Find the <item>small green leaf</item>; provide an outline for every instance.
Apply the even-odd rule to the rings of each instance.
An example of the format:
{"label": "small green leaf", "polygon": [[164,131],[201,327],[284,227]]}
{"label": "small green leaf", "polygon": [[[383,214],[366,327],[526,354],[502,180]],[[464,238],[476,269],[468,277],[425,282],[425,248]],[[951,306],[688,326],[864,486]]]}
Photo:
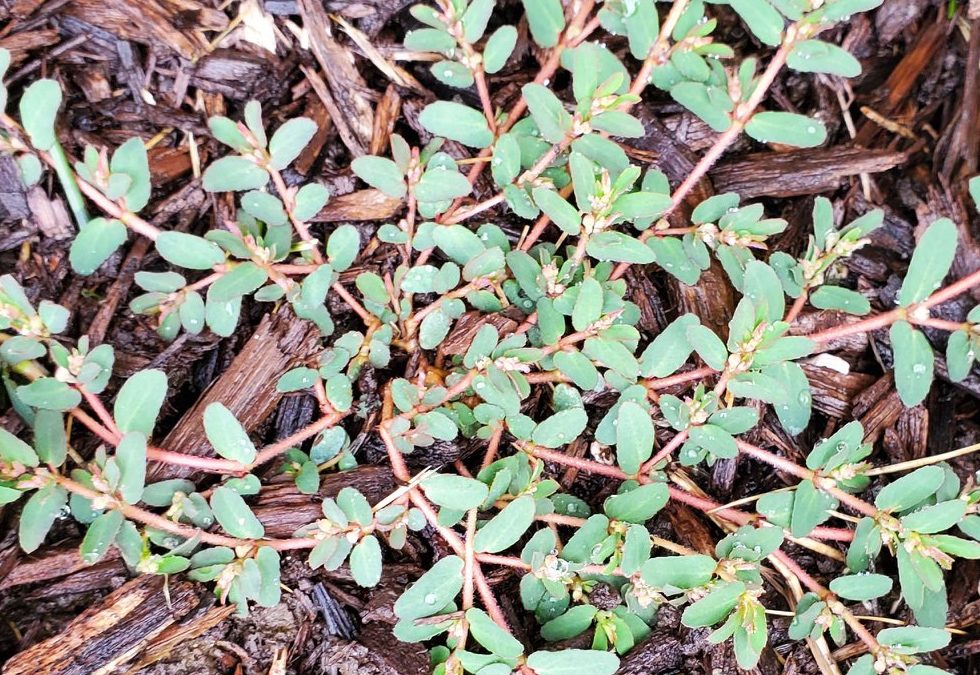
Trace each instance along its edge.
{"label": "small green leaf", "polygon": [[268,272],[262,267],[251,261],[247,261],[235,265],[231,270],[226,272],[209,287],[208,298],[216,302],[226,302],[250,294],[262,286],[268,280]]}
{"label": "small green leaf", "polygon": [[37,408],[51,410],[66,411],[78,406],[81,401],[81,394],[66,383],[46,376],[27,385],[22,385],[16,389],[17,395],[24,404]]}
{"label": "small green leaf", "polygon": [[532,435],[533,442],[547,448],[556,448],[571,442],[581,434],[588,422],[588,414],[581,408],[572,408],[558,412],[541,422],[536,426]]}
{"label": "small green leaf", "polygon": [[148,436],[152,435],[153,429],[162,404],[165,399],[167,391],[167,378],[165,372],[155,369],[150,369],[137,372],[126,381],[120,389],[114,404],[113,417],[121,432],[139,431]]}
{"label": "small green leaf", "polygon": [[880,631],[876,637],[881,644],[900,654],[916,654],[939,650],[947,646],[950,642],[952,637],[950,633],[944,629],[919,626],[907,626],[898,628],[890,628]]}
{"label": "small green leaf", "polygon": [[285,168],[298,157],[316,133],[317,125],[312,119],[301,117],[289,120],[280,126],[269,141],[270,164],[274,169],[281,170]]}
{"label": "small green leaf", "polygon": [[41,79],[32,83],[24,92],[19,105],[21,120],[25,130],[29,136],[32,144],[37,150],[48,151],[58,142],[54,127],[59,107],[62,100],[62,93],[59,83],[51,79]]}
{"label": "small green leaf", "polygon": [[795,43],[787,58],[787,65],[791,68],[800,72],[825,73],[846,77],[855,77],[861,74],[861,65],[849,52],[835,45],[815,39],[810,39]]}
{"label": "small green leaf", "polygon": [[380,545],[376,537],[369,535],[363,538],[352,550],[349,557],[349,564],[352,576],[357,584],[363,587],[375,587],[380,580],[382,569],[382,555]]}
{"label": "small green leaf", "polygon": [[466,619],[469,624],[470,632],[474,639],[491,653],[505,659],[515,659],[524,652],[523,645],[507,631],[496,624],[483,610],[476,608],[471,608],[466,611]]}
{"label": "small green leaf", "polygon": [[879,509],[886,511],[901,511],[914,507],[935,493],[945,480],[945,472],[940,466],[926,466],[918,469],[910,474],[904,476],[884,487],[875,498],[875,506]]}
{"label": "small green leaf", "polygon": [[901,320],[893,324],[889,333],[893,350],[895,384],[903,404],[907,407],[915,406],[925,399],[930,389],[934,373],[934,353],[925,335],[905,321]]}
{"label": "small green leaf", "polygon": [[890,577],[879,574],[860,573],[862,574],[845,575],[832,580],[829,585],[831,590],[839,596],[849,600],[862,602],[883,596],[891,591],[893,583]]}
{"label": "small green leaf", "polygon": [[453,554],[439,560],[398,598],[394,605],[394,613],[402,620],[413,620],[434,615],[441,612],[459,593],[463,585],[463,560]]}
{"label": "small green leaf", "polygon": [[686,331],[687,339],[693,348],[709,367],[719,371],[723,370],[728,357],[728,352],[720,338],[707,327],[698,324],[688,327]]}
{"label": "small green leaf", "polygon": [[868,314],[871,308],[868,300],[858,292],[837,286],[820,286],[811,294],[810,299],[811,304],[818,309],[842,311],[851,314],[862,316]]}
{"label": "small green leaf", "polygon": [[927,506],[905,516],[900,520],[903,528],[923,534],[933,534],[945,531],[958,523],[966,513],[967,503],[959,498],[941,502],[931,506]]}
{"label": "small green leaf", "polygon": [[559,36],[565,27],[564,11],[560,0],[522,0],[525,9],[525,13],[531,33],[535,43],[542,48],[550,48],[557,45]]}
{"label": "small green leaf", "polygon": [[147,457],[147,438],[141,431],[131,431],[125,433],[117,446],[115,457],[120,473],[118,489],[124,500],[130,504],[137,504],[142,496],[145,484]]}
{"label": "small green leaf", "polygon": [[649,483],[625,492],[611,496],[604,501],[603,508],[609,518],[631,523],[642,524],[654,516],[665,506],[669,498],[669,492],[665,483]]}
{"label": "small green leaf", "polygon": [[529,83],[521,89],[532,117],[542,137],[552,143],[560,143],[571,130],[573,122],[571,114],[566,111],[563,104],[551,90],[543,85],[535,83]]}
{"label": "small green leaf", "polygon": [[264,528],[240,495],[230,487],[218,486],[213,492],[210,503],[214,515],[221,527],[231,536],[246,539],[257,539],[264,536]]}
{"label": "small green leaf", "polygon": [[510,503],[477,531],[474,540],[474,549],[479,552],[496,553],[508,548],[518,541],[533,523],[536,508],[534,498],[529,495],[523,495]]}
{"label": "small green leaf", "polygon": [[587,604],[573,607],[563,614],[545,623],[541,628],[541,635],[545,640],[552,641],[568,640],[586,631],[592,624],[598,609],[594,606]]}
{"label": "small green leaf", "polygon": [[505,25],[497,29],[488,39],[484,47],[483,56],[485,73],[494,74],[502,69],[513,52],[516,45],[518,35],[515,26]]}
{"label": "small green leaf", "polygon": [[82,226],[72,243],[69,255],[69,260],[73,269],[79,274],[86,275],[93,273],[126,241],[127,235],[126,227],[119,220],[98,217],[91,220]]}
{"label": "small green leaf", "polygon": [[765,111],[754,114],[746,126],[744,131],[752,138],[762,143],[776,143],[798,147],[806,148],[819,146],[826,140],[827,132],[822,122],[806,116],[793,113]]}
{"label": "small green leaf", "polygon": [[730,0],[729,4],[746,24],[754,36],[765,44],[775,47],[780,45],[785,20],[767,0]]}
{"label": "small green leaf", "polygon": [[941,218],[930,225],[917,243],[915,247],[908,271],[898,295],[899,306],[906,307],[924,300],[937,289],[949,271],[957,247],[957,229],[955,224],[947,218]]}
{"label": "small green leaf", "polygon": [[706,555],[697,554],[691,555],[658,557],[652,558],[643,564],[641,571],[641,576],[646,583],[658,588],[668,589],[674,588],[687,590],[705,585],[711,580],[718,564],[715,559]]}
{"label": "small green leaf", "polygon": [[354,262],[359,252],[360,246],[360,234],[354,226],[346,224],[340,226],[331,233],[326,246],[327,257],[334,271],[342,272],[348,269]]}
{"label": "small green leaf", "polygon": [[489,146],[493,141],[493,135],[489,128],[485,117],[479,111],[458,103],[446,101],[437,101],[426,106],[419,116],[419,121],[423,127],[433,134],[457,141],[467,146],[481,149]]}
{"label": "small green leaf", "polygon": [[83,562],[88,565],[94,564],[103,558],[114,541],[122,525],[124,519],[122,513],[117,510],[113,510],[100,515],[89,525],[80,547],[80,551]]}
{"label": "small green leaf", "polygon": [[206,436],[218,454],[225,458],[245,464],[250,464],[256,457],[256,448],[235,416],[222,404],[218,402],[212,402],[206,407],[203,417]]}
{"label": "small green leaf", "polygon": [[649,412],[638,404],[627,400],[620,405],[616,421],[616,446],[617,460],[619,465],[627,475],[632,475],[637,473],[643,463],[651,457],[654,444],[654,428]]}
{"label": "small green leaf", "polygon": [[219,159],[206,168],[202,178],[202,187],[209,192],[245,191],[264,187],[270,178],[268,172],[249,159],[239,156],[227,156]]}
{"label": "small green leaf", "polygon": [[594,258],[601,261],[623,262],[633,264],[648,264],[655,261],[655,254],[651,249],[636,238],[614,230],[609,230],[599,233],[589,238],[586,248],[587,253]]}
{"label": "small green leaf", "polygon": [[28,467],[37,467],[40,460],[32,447],[9,432],[0,427],[0,459],[12,464],[15,463]]}
{"label": "small green leaf", "polygon": [[207,270],[217,265],[225,262],[225,254],[217,245],[201,237],[181,232],[169,231],[161,233],[155,241],[156,250],[167,262],[190,269]]}
{"label": "small green leaf", "polygon": [[689,627],[702,627],[714,625],[727,617],[735,607],[740,597],[745,591],[745,583],[735,581],[720,583],[707,595],[686,608],[682,615],[682,624]]}
{"label": "small green leaf", "polygon": [[488,487],[480,481],[462,476],[447,474],[434,474],[424,480],[421,484],[427,498],[434,503],[440,506],[460,511],[464,511],[480,506],[485,500],[489,493]]}
{"label": "small green leaf", "polygon": [[389,159],[381,157],[366,155],[354,159],[351,164],[351,168],[357,176],[366,183],[393,198],[400,199],[404,197],[407,192],[407,188],[404,176],[401,170],[395,162]]}
{"label": "small green leaf", "polygon": [[31,553],[37,549],[44,540],[49,530],[57,518],[62,515],[63,510],[67,503],[67,494],[63,488],[53,484],[49,484],[36,491],[25,504],[21,512],[18,533],[21,548],[27,553]]}
{"label": "small green leaf", "polygon": [[[563,649],[559,651],[541,651],[530,654],[527,659],[527,666],[531,668],[536,675],[581,675],[585,673],[592,675],[613,675],[619,668],[619,659],[615,654],[604,651],[576,649]],[[537,0],[525,0],[525,2],[534,2]]]}

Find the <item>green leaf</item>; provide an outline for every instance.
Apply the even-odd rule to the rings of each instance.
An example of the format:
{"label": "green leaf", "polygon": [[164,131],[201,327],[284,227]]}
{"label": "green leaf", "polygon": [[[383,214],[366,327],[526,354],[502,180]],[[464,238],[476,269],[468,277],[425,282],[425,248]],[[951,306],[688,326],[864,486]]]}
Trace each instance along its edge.
{"label": "green leaf", "polygon": [[483,36],[496,4],[496,0],[472,0],[467,7],[460,20],[464,30],[463,36],[466,42],[475,43],[479,41]]}
{"label": "green leaf", "polygon": [[531,33],[535,43],[542,48],[550,48],[558,45],[558,39],[565,26],[564,11],[560,0],[522,0],[525,9],[525,13]]}
{"label": "green leaf", "polygon": [[281,201],[275,196],[260,190],[253,190],[242,195],[241,200],[242,208],[253,217],[269,225],[276,226],[286,225],[288,217]]}
{"label": "green leaf", "polygon": [[858,292],[837,286],[819,286],[810,296],[810,303],[818,309],[842,311],[851,314],[862,316],[868,314],[871,308],[868,300]]}
{"label": "green leaf", "polygon": [[403,172],[394,161],[382,157],[366,155],[354,159],[351,164],[351,168],[357,176],[366,183],[393,198],[400,199],[404,197],[407,192],[407,188]]}
{"label": "green leaf", "polygon": [[587,253],[598,260],[602,261],[623,262],[633,264],[650,264],[656,259],[653,251],[636,238],[614,230],[608,230],[599,233],[589,238],[586,248]]}
{"label": "green leaf", "polygon": [[298,190],[295,196],[295,204],[293,212],[294,216],[302,221],[307,221],[314,217],[325,205],[329,198],[329,190],[325,187],[317,183],[307,183]]}
{"label": "green leaf", "polygon": [[698,317],[693,314],[686,314],[679,317],[672,322],[662,331],[656,337],[644,351],[640,358],[641,374],[645,377],[663,378],[672,374],[686,362],[692,352],[692,348],[687,339],[687,329],[699,323]]}
{"label": "green leaf", "polygon": [[18,533],[21,548],[27,553],[31,553],[37,549],[44,540],[49,530],[57,518],[62,515],[63,510],[67,503],[67,494],[64,489],[54,484],[49,484],[36,491],[25,504],[21,512]]}
{"label": "green leaf", "polygon": [[515,26],[505,25],[497,29],[490,37],[485,44],[483,54],[485,73],[494,74],[502,69],[513,52],[516,45],[518,35]]}
{"label": "green leaf", "polygon": [[363,538],[352,550],[349,557],[349,564],[352,576],[357,584],[363,587],[375,587],[380,580],[382,569],[382,554],[379,542],[376,537],[369,535]]}
{"label": "green leaf", "polygon": [[627,400],[620,405],[616,421],[616,450],[618,464],[627,475],[632,475],[638,472],[642,464],[651,457],[655,439],[654,428],[649,412],[637,403]]}
{"label": "green leaf", "polygon": [[240,495],[230,487],[218,486],[214,491],[211,497],[210,504],[215,517],[220,525],[227,533],[234,537],[246,539],[258,539],[264,536],[264,528]]}
{"label": "green leaf", "polygon": [[0,459],[12,464],[15,463],[28,467],[37,467],[40,460],[32,447],[9,432],[0,427]]}
{"label": "green leaf", "polygon": [[720,583],[707,595],[686,608],[682,615],[682,624],[688,627],[704,627],[714,625],[727,617],[735,607],[739,599],[746,589],[744,583],[736,581]]}
{"label": "green leaf", "polygon": [[947,530],[957,524],[965,515],[967,503],[959,498],[941,502],[931,506],[927,506],[905,516],[901,520],[902,527],[908,530],[925,534],[933,534]]}
{"label": "green leaf", "polygon": [[114,541],[122,525],[124,519],[122,513],[117,510],[111,510],[99,516],[90,524],[81,544],[80,551],[83,563],[90,565],[94,564],[103,558]]}
{"label": "green leaf", "polygon": [[296,159],[317,132],[317,125],[312,119],[301,117],[289,120],[279,127],[272,137],[269,142],[270,164],[274,169],[281,170],[285,168]]}
{"label": "green leaf", "polygon": [[250,160],[240,156],[227,156],[219,159],[206,168],[202,178],[202,186],[206,191],[214,192],[245,191],[264,187],[270,178],[268,172]]}
{"label": "green leaf", "polygon": [[539,130],[541,137],[552,143],[559,143],[571,132],[573,123],[572,116],[565,109],[559,98],[548,88],[543,85],[535,83],[529,83],[521,89],[532,117]]}
{"label": "green leaf", "polygon": [[572,324],[576,331],[583,331],[600,318],[602,313],[603,299],[603,290],[599,282],[589,276],[580,283],[578,296],[575,301],[572,313]]}
{"label": "green leaf", "polygon": [[955,254],[957,242],[957,230],[955,224],[947,218],[941,218],[930,225],[916,244],[907,274],[898,295],[899,306],[906,307],[924,300],[937,289],[949,271]]}
{"label": "green leaf", "polygon": [[763,310],[768,321],[772,323],[782,319],[785,308],[785,298],[783,290],[775,271],[768,265],[758,260],[752,260],[745,267],[743,281],[743,294],[751,300],[754,307],[758,310]]}
{"label": "green leaf", "polygon": [[900,654],[916,654],[939,650],[947,646],[950,642],[952,637],[950,633],[944,629],[919,626],[904,626],[906,627],[884,629],[876,636],[879,643]]}
{"label": "green leaf", "polygon": [[673,588],[686,590],[702,586],[711,581],[718,563],[715,559],[709,556],[700,554],[692,555],[655,557],[644,563],[641,570],[641,576],[645,582],[657,588],[668,589]]}
{"label": "green leaf", "polygon": [[658,513],[666,504],[669,498],[668,487],[662,483],[650,483],[610,497],[605,500],[603,508],[609,518],[631,523],[642,524]]}
{"label": "green leaf", "polygon": [[555,190],[543,187],[535,187],[532,192],[536,204],[562,231],[572,235],[578,235],[581,227],[581,216],[577,209],[562,197]]}
{"label": "green leaf", "polygon": [[481,149],[489,146],[493,141],[493,135],[483,114],[472,108],[458,103],[446,101],[437,101],[426,106],[419,117],[419,121],[426,130],[433,134],[457,141],[467,146]]}
{"label": "green leaf", "polygon": [[139,431],[148,436],[152,435],[153,429],[162,404],[165,399],[167,391],[167,378],[165,372],[155,369],[138,371],[126,381],[120,389],[114,404],[113,417],[121,432]]}
{"label": "green leaf", "polygon": [[[585,673],[592,675],[612,675],[619,669],[619,659],[615,654],[603,651],[576,649],[563,649],[559,651],[541,651],[530,654],[527,659],[527,666],[531,668],[536,675],[581,675]],[[525,2],[536,2],[536,0],[525,0]]]}
{"label": "green leaf", "polygon": [[465,196],[470,193],[472,187],[467,178],[457,171],[439,168],[434,168],[425,172],[415,186],[414,193],[420,202],[437,202],[454,199]]}
{"label": "green leaf", "polygon": [[945,472],[940,466],[926,466],[918,469],[910,474],[904,476],[884,487],[875,498],[875,505],[878,509],[886,511],[901,511],[914,507],[935,493],[945,481]]}
{"label": "green leaf", "polygon": [[976,342],[966,330],[958,330],[951,333],[947,342],[946,357],[948,372],[950,379],[955,382],[961,381],[967,377],[977,356],[977,347],[974,343]]}
{"label": "green leaf", "polygon": [[32,145],[38,150],[49,151],[58,142],[54,127],[57,115],[62,99],[61,86],[53,79],[39,79],[31,84],[24,92],[19,104],[20,117],[25,130],[29,136]]}
{"label": "green leaf", "polygon": [[545,623],[541,628],[541,637],[549,641],[557,641],[570,639],[582,633],[590,627],[598,610],[595,606],[587,604],[573,607],[563,614]]}
{"label": "green leaf", "polygon": [[632,192],[618,198],[612,205],[613,211],[620,214],[623,218],[630,221],[643,218],[650,219],[657,219],[673,206],[670,195],[651,192]]}
{"label": "green leaf", "polygon": [[754,114],[746,126],[744,131],[752,138],[762,143],[776,143],[805,148],[820,146],[827,139],[826,129],[821,121],[799,114],[775,111],[765,111]]}
{"label": "green leaf", "polygon": [[360,234],[354,226],[347,224],[340,226],[330,234],[326,247],[327,257],[334,271],[342,272],[348,269],[354,262],[359,252],[360,246]]}
{"label": "green leaf", "polygon": [[688,342],[709,367],[719,371],[723,370],[728,357],[728,352],[720,338],[707,327],[699,324],[687,327],[686,334]]}
{"label": "green leaf", "polygon": [[463,560],[453,554],[439,560],[398,598],[394,605],[394,613],[402,620],[413,620],[434,615],[441,612],[459,593],[463,585]]}
{"label": "green leaf", "polygon": [[129,210],[137,213],[148,203],[152,190],[150,173],[146,148],[142,140],[137,136],[126,141],[113,153],[109,167],[112,174],[124,175],[130,178],[131,182],[130,186],[123,197]]}
{"label": "green leaf", "polygon": [[22,385],[16,389],[17,395],[24,404],[37,408],[51,410],[66,411],[76,407],[81,403],[81,394],[66,383],[46,376],[27,385]]}
{"label": "green leaf", "polygon": [[860,573],[856,574],[840,576],[830,582],[830,590],[839,596],[849,600],[862,602],[883,596],[891,591],[894,582],[890,577],[879,574]]}
{"label": "green leaf", "polygon": [[169,231],[160,233],[155,242],[156,251],[169,263],[190,269],[208,270],[217,265],[225,262],[225,254],[217,245],[201,237],[181,232]]}
{"label": "green leaf", "polygon": [[226,302],[250,294],[262,286],[268,280],[268,271],[251,261],[247,261],[235,265],[230,271],[226,272],[209,287],[208,298],[216,302]]}
{"label": "green leaf", "polygon": [[470,633],[476,641],[491,653],[505,659],[515,659],[524,652],[523,645],[507,631],[496,624],[483,610],[476,608],[469,608],[465,615],[470,629]]}
{"label": "green leaf", "polygon": [[753,35],[765,44],[775,47],[780,45],[785,20],[767,0],[730,0],[729,3],[732,8],[746,24]]}
{"label": "green leaf", "polygon": [[588,414],[581,408],[571,408],[556,413],[538,424],[532,434],[532,441],[538,445],[548,448],[556,448],[571,442],[583,432],[588,422]]}
{"label": "green leaf", "polygon": [[731,103],[729,99],[727,105],[720,105],[718,100],[713,91],[703,84],[696,82],[681,82],[670,88],[670,94],[673,99],[696,115],[706,123],[715,131],[720,133],[726,131],[731,125]]}
{"label": "green leaf", "polygon": [[222,404],[218,402],[212,402],[206,407],[203,417],[205,432],[208,439],[218,454],[227,459],[240,462],[247,465],[255,459],[256,453],[256,448],[235,416]]}
{"label": "green leaf", "polygon": [[449,474],[435,474],[423,480],[421,484],[427,498],[434,503],[440,506],[460,511],[464,511],[480,506],[488,496],[489,492],[487,485],[475,479]]}
{"label": "green leaf", "polygon": [[212,135],[219,141],[239,152],[245,152],[251,150],[251,146],[241,132],[237,123],[227,117],[221,116],[213,116],[208,119],[208,125]]}
{"label": "green leaf", "polygon": [[86,275],[93,273],[98,268],[126,241],[127,235],[126,227],[119,220],[98,217],[91,220],[82,226],[72,243],[69,255],[69,260],[73,269],[79,274]]}
{"label": "green leaf", "polygon": [[810,39],[795,43],[787,58],[787,65],[791,68],[800,72],[825,73],[846,77],[855,77],[861,74],[861,64],[847,51],[835,45],[815,39]]}
{"label": "green leaf", "polygon": [[932,384],[934,372],[934,353],[925,335],[905,321],[901,320],[893,324],[889,333],[893,350],[895,384],[903,404],[907,407],[913,407],[925,399]]}
{"label": "green leaf", "polygon": [[[38,410],[35,415],[33,423],[34,443],[38,458],[47,465],[60,466],[64,463],[67,452],[67,439],[64,418],[60,412],[48,410]],[[4,456],[2,435],[0,433],[0,456]],[[19,462],[28,466],[34,466],[28,463],[31,458],[27,455],[28,462]]]}
{"label": "green leaf", "polygon": [[508,548],[518,541],[533,523],[536,508],[534,498],[529,495],[523,495],[510,503],[477,531],[474,538],[474,549],[479,552],[496,553]]}
{"label": "green leaf", "polygon": [[130,504],[135,504],[140,501],[145,485],[147,457],[147,437],[139,431],[131,431],[124,434],[116,449],[115,457],[120,473],[118,489],[124,500]]}
{"label": "green leaf", "polygon": [[791,518],[791,532],[794,537],[804,537],[809,535],[813,529],[830,518],[830,511],[838,506],[838,500],[817,488],[811,480],[805,480],[800,482],[795,492]]}

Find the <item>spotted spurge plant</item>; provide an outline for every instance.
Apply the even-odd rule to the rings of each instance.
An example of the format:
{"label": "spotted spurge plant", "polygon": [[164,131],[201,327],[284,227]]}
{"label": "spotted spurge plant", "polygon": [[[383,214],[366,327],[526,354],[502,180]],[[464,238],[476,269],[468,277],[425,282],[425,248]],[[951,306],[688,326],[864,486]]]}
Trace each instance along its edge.
{"label": "spotted spurge plant", "polygon": [[[121,383],[110,411],[100,397],[112,384],[113,347],[65,335],[70,312],[51,301],[33,302],[11,274],[0,276],[0,353],[5,394],[25,432],[0,431],[0,503],[18,504],[20,544],[28,553],[41,547],[50,528],[66,512],[85,528],[81,559],[94,564],[114,545],[134,573],[188,575],[241,609],[280,602],[280,553],[306,549],[312,568],[349,566],[355,583],[373,587],[414,531],[432,527],[449,548],[395,603],[397,639],[429,644],[436,673],[613,673],[622,656],[648,637],[663,604],[681,606],[684,626],[713,628],[710,641],[731,643],[740,667],[753,668],[768,643],[769,567],[802,583],[788,634],[829,658],[826,640],[861,643],[848,673],[933,673],[927,654],[948,644],[945,573],[958,558],[980,558],[980,493],[938,457],[877,468],[860,423],[850,422],[811,448],[804,466],[743,440],[770,409],[788,434],[797,436],[811,423],[811,392],[801,361],[841,337],[888,327],[897,389],[905,406],[922,403],[934,379],[934,349],[923,328],[949,330],[945,360],[950,380],[966,378],[980,348],[980,307],[959,323],[931,318],[932,308],[980,284],[979,270],[943,287],[956,249],[956,225],[946,218],[929,225],[913,255],[893,309],[879,311],[841,279],[838,263],[867,243],[884,216],[876,210],[842,223],[824,197],[815,201],[810,242],[800,258],[767,249],[787,223],[735,194],[720,194],[683,209],[697,182],[742,132],[757,142],[812,147],[828,136],[818,118],[766,109],[766,93],[782,69],[844,77],[860,73],[858,61],[819,35],[882,0],[689,0],[523,1],[523,16],[542,63],[509,111],[495,107],[491,77],[511,64],[519,32],[489,0],[440,0],[411,9],[419,27],[404,36],[407,50],[435,54],[430,74],[461,97],[427,104],[418,120],[433,139],[418,145],[396,134],[388,156],[357,156],[350,167],[361,181],[405,203],[400,218],[373,233],[399,260],[391,273],[357,267],[365,235],[347,224],[322,235],[309,224],[330,198],[317,182],[290,187],[282,176],[317,131],[305,117],[269,126],[257,101],[245,105],[241,118],[212,117],[210,131],[229,150],[202,173],[205,191],[238,194],[236,218],[202,235],[159,228],[138,215],[152,197],[151,173],[141,138],[114,149],[88,147],[71,164],[55,129],[62,92],[55,80],[37,80],[3,119],[2,144],[31,185],[50,167],[79,221],[69,260],[77,273],[91,274],[131,237],[149,237],[168,269],[135,275],[142,292],[129,305],[165,338],[208,330],[225,337],[235,332],[244,299],[290,305],[297,318],[318,327],[324,348],[315,361],[281,374],[279,391],[312,393],[319,405],[320,419],[284,440],[260,448],[221,402],[208,405],[201,422],[214,453],[204,458],[154,444],[168,377],[157,369],[139,371]],[[323,517],[284,538],[270,538],[249,505],[271,475],[288,474],[302,494],[317,494],[323,472],[351,470],[359,462],[344,422],[374,415],[399,488],[375,505],[350,486],[323,501]],[[691,314],[679,315],[655,336],[642,332],[622,274],[631,265],[693,285],[715,259],[741,297],[722,336]],[[646,133],[631,109],[649,89],[662,91],[717,132],[715,143],[687,176],[669,178],[655,166],[636,167],[617,141]],[[792,480],[787,489],[763,495],[750,507],[720,505],[706,498],[683,470],[741,455],[770,465]],[[592,648],[529,651],[512,631],[485,573],[498,566],[519,575],[519,605],[537,621],[542,639],[558,642],[586,634]],[[707,513],[726,532],[712,551],[696,551],[651,533],[648,525],[671,500]],[[405,455],[424,458],[435,441],[478,441],[483,457],[412,473]],[[856,613],[859,602],[899,596],[917,623],[877,631]],[[617,481],[618,489],[599,504],[583,501],[555,479],[563,466]],[[721,12],[736,14],[762,49],[742,57],[713,34]],[[836,572],[820,582],[783,550],[789,540],[835,559]],[[384,383],[379,412],[358,397],[366,368],[404,372]],[[837,312],[837,326],[801,335],[795,321],[806,305]],[[192,467],[204,479],[146,482],[149,461]],[[443,342],[463,315],[480,319],[463,353],[446,355]],[[74,452],[71,434],[94,433],[100,445],[89,457]],[[497,222],[517,218],[530,225],[516,242]],[[488,172],[496,194],[475,200],[472,185]],[[515,330],[499,330],[488,318],[505,311],[519,319]],[[576,438],[591,445],[593,460],[563,451]],[[328,294],[351,309],[340,319],[327,309]],[[889,473],[902,473],[869,499],[863,495]],[[624,50],[605,48],[603,34],[625,36]],[[570,75],[570,97],[550,85],[563,72]],[[472,150],[472,159],[453,154],[445,138]]]}

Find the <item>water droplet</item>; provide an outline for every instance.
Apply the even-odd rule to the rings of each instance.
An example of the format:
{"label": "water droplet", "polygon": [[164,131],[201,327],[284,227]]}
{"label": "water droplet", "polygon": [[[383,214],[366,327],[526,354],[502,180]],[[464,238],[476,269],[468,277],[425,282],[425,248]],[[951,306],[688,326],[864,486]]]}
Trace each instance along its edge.
{"label": "water droplet", "polygon": [[424,600],[425,604],[430,605],[434,605],[437,599],[437,595],[430,593],[424,596]]}
{"label": "water droplet", "polygon": [[927,370],[926,366],[922,363],[917,363],[913,365],[912,370],[913,374],[918,375],[923,375]]}
{"label": "water droplet", "polygon": [[811,400],[811,394],[807,391],[803,391],[799,393],[798,398],[799,403],[804,405],[808,405]]}
{"label": "water droplet", "polygon": [[815,126],[812,125],[807,127],[807,132],[811,134],[816,133],[817,130]]}

